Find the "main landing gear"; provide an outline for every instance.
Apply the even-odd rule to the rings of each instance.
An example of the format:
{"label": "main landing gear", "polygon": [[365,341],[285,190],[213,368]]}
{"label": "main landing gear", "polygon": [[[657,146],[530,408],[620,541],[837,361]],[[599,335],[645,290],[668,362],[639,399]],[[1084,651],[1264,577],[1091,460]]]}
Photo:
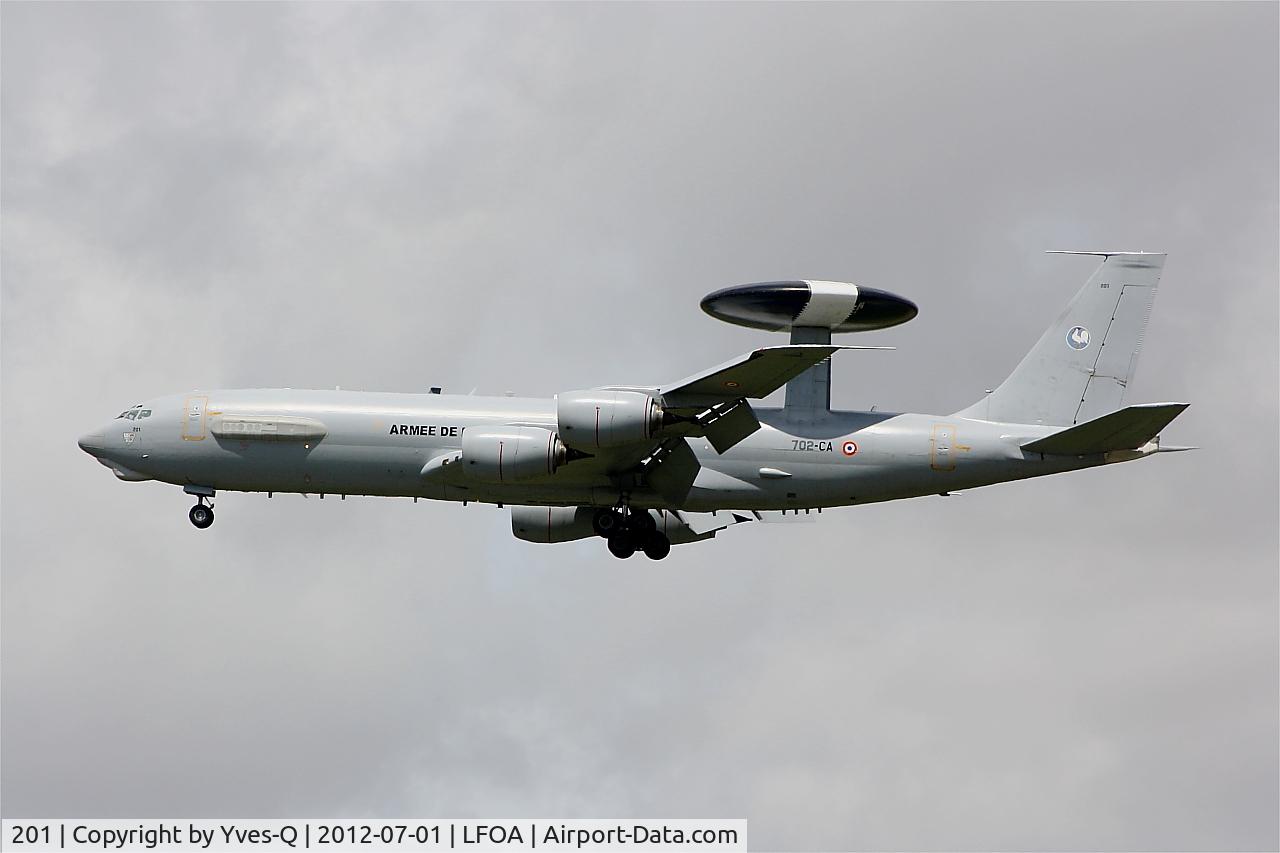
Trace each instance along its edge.
{"label": "main landing gear", "polygon": [[670,553],[671,543],[667,536],[657,529],[656,522],[646,510],[634,511],[626,507],[618,509],[599,509],[593,517],[593,528],[598,535],[607,539],[609,552],[623,560],[642,550],[650,559],[661,560]]}
{"label": "main landing gear", "polygon": [[189,513],[189,517],[192,524],[199,529],[205,529],[212,525],[214,521],[214,515],[212,505],[205,505],[205,496],[198,496],[196,505],[192,507]]}

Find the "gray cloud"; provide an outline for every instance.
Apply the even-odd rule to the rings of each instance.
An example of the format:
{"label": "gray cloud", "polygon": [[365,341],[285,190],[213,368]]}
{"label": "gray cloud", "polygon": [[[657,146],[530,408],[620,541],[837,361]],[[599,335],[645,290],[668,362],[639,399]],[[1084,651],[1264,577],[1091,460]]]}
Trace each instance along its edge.
{"label": "gray cloud", "polygon": [[[754,846],[780,848],[1275,849],[1279,697],[1277,615],[1277,13],[1275,5],[157,5],[8,4],[3,11],[3,786],[5,815],[717,815],[749,817]],[[1044,248],[1167,250],[1171,255],[1132,398],[1194,402],[1168,436],[1201,452],[936,499],[826,512],[818,525],[739,528],[657,564],[617,563],[592,541],[550,549],[512,540],[505,512],[479,507],[225,495],[212,535],[191,531],[174,488],[118,483],[74,447],[75,435],[136,399],[198,386],[282,385],[535,392],[682,376],[762,342],[761,334],[715,323],[696,309],[703,293],[729,283],[793,276],[849,279],[907,294],[923,307],[913,324],[860,339],[900,350],[839,356],[837,404],[951,412],[1004,376],[1091,269],[1087,260],[1040,255]]]}

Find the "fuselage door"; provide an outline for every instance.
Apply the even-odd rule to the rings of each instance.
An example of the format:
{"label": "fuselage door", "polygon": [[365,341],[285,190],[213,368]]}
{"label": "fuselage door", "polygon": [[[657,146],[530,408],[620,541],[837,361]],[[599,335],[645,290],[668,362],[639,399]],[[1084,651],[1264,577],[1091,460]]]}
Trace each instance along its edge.
{"label": "fuselage door", "polygon": [[930,460],[932,469],[939,471],[951,471],[955,469],[955,458],[956,430],[954,425],[936,424],[932,430]]}
{"label": "fuselage door", "polygon": [[205,420],[207,401],[207,396],[195,396],[186,398],[184,405],[184,412],[182,434],[182,439],[189,441],[201,440],[205,438],[206,432]]}

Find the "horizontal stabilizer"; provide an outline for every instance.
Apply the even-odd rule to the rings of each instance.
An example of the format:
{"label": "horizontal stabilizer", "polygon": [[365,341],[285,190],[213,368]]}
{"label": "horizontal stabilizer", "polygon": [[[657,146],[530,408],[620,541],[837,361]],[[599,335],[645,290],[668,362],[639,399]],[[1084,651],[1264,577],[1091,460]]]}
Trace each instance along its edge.
{"label": "horizontal stabilizer", "polygon": [[806,370],[829,357],[838,350],[851,349],[892,349],[892,347],[870,347],[804,344],[760,348],[732,361],[699,373],[660,389],[664,406],[671,408],[712,403],[717,400],[748,398],[759,399],[766,397]]}
{"label": "horizontal stabilizer", "polygon": [[1130,406],[1023,445],[1021,449],[1032,452],[1056,455],[1086,455],[1121,450],[1132,450],[1144,446],[1159,434],[1161,430],[1190,405],[1185,403],[1159,403]]}
{"label": "horizontal stabilizer", "polygon": [[1046,250],[1046,254],[1058,254],[1073,255],[1094,256],[1106,258],[1123,255],[1128,256],[1159,255],[1165,254],[1139,251],[1091,251],[1069,250]]}

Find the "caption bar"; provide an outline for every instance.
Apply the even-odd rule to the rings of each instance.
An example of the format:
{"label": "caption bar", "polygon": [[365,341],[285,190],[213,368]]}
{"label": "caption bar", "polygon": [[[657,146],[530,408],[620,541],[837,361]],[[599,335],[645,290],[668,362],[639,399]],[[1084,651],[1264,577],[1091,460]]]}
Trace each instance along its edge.
{"label": "caption bar", "polygon": [[4,819],[0,850],[33,852],[58,850],[87,851],[253,851],[260,853],[306,850],[502,850],[506,851],[657,850],[747,851],[747,820],[739,820],[403,820],[28,820]]}

